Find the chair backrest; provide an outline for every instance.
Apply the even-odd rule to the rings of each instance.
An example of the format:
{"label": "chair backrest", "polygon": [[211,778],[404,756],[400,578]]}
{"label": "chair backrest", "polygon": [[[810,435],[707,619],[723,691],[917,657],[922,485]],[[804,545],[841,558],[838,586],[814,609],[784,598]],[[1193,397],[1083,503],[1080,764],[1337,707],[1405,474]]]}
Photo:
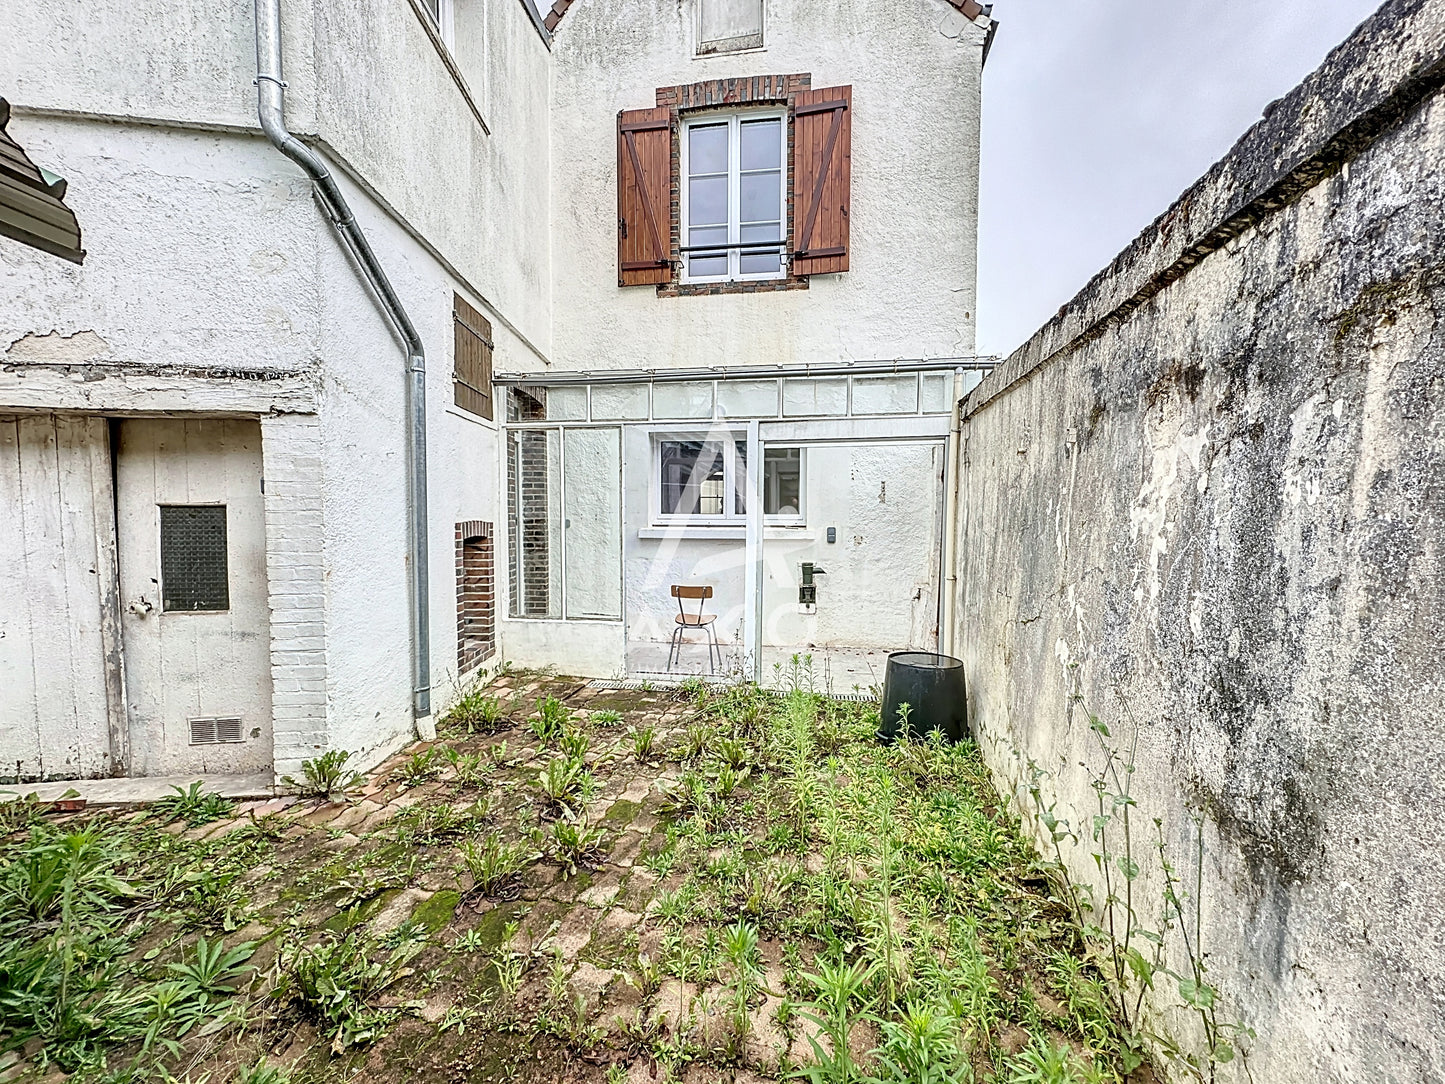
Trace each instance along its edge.
{"label": "chair backrest", "polygon": [[713,587],[709,585],[692,586],[673,584],[670,589],[672,597],[678,600],[679,612],[686,615],[683,599],[697,599],[697,615],[699,619],[703,616],[704,608],[704,600],[713,598]]}

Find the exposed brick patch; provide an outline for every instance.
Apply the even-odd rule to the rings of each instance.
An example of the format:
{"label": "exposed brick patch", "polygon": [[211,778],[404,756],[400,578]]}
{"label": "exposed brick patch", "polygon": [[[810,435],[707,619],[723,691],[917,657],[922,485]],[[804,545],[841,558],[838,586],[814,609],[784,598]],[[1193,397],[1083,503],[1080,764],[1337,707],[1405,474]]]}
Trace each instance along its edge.
{"label": "exposed brick patch", "polygon": [[496,648],[494,553],[493,523],[485,521],[473,520],[457,523],[455,530],[457,601],[457,659],[459,676],[469,672],[492,655]]}
{"label": "exposed brick patch", "polygon": [[[655,94],[656,106],[671,110],[672,130],[670,209],[671,229],[671,258],[680,275],[682,270],[680,197],[681,121],[684,114],[750,105],[787,107],[790,111],[797,91],[811,89],[811,73],[793,73],[722,79],[657,88]],[[790,273],[785,278],[759,281],[684,283],[675,280],[657,287],[659,297],[702,296],[808,289],[808,278]],[[794,233],[794,127],[790,120],[787,124],[786,179],[787,201],[785,231],[786,251],[792,252]]]}

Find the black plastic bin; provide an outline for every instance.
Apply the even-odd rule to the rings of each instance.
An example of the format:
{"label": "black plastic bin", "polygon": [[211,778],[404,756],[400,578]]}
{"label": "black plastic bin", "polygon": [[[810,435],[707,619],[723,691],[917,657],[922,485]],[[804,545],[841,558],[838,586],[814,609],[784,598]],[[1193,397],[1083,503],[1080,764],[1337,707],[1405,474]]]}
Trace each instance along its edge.
{"label": "black plastic bin", "polygon": [[953,742],[969,736],[963,663],[956,658],[927,652],[904,651],[889,654],[886,666],[879,737],[886,742],[897,737],[903,725],[898,710],[903,703],[909,704],[908,726],[910,734],[918,736],[939,728]]}

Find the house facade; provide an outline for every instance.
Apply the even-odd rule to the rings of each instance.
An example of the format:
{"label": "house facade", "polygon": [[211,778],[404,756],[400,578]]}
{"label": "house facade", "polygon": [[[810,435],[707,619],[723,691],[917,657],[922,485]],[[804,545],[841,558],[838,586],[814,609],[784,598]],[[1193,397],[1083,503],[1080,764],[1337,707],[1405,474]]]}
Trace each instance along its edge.
{"label": "house facade", "polygon": [[[111,775],[284,775],[327,748],[370,764],[413,736],[465,686],[504,661],[593,675],[722,669],[765,677],[796,653],[814,653],[835,685],[872,684],[882,651],[938,644],[951,407],[987,365],[972,357],[980,75],[992,23],[978,4],[948,0],[862,0],[839,9],[790,0],[577,0],[540,10],[528,0],[271,0],[214,11],[184,0],[146,6],[25,0],[0,47],[0,93],[12,106],[7,132],[36,166],[61,178],[84,239],[81,264],[0,236],[0,685],[0,776],[23,780]],[[674,584],[710,586],[704,622],[676,637]]]}

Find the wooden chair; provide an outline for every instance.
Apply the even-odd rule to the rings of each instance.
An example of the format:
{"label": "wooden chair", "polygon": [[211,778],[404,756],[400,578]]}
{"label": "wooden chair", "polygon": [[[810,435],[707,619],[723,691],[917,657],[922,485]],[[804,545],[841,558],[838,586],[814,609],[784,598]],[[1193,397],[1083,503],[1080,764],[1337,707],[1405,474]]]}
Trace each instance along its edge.
{"label": "wooden chair", "polygon": [[[680,652],[685,632],[690,629],[702,629],[708,634],[708,641],[710,673],[715,673],[722,660],[721,650],[715,632],[716,615],[704,613],[705,602],[713,597],[713,587],[708,585],[692,586],[673,584],[670,589],[672,597],[678,601],[679,612],[675,617],[675,625],[666,669],[670,673],[675,662],[680,661]],[[696,600],[696,613],[688,611],[684,600]]]}

